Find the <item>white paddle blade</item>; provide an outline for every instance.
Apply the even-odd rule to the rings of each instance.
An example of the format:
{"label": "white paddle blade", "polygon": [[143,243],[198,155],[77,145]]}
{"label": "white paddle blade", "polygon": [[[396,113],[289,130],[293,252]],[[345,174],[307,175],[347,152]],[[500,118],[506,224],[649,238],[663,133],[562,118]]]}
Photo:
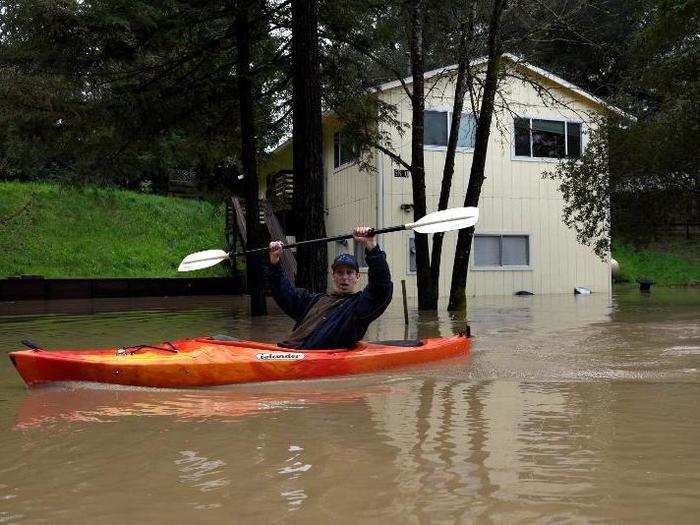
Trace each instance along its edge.
{"label": "white paddle blade", "polygon": [[229,258],[228,254],[226,251],[215,249],[193,253],[187,256],[183,259],[178,268],[178,272],[183,272],[204,269],[215,265]]}
{"label": "white paddle blade", "polygon": [[450,231],[474,226],[478,222],[479,210],[475,207],[462,207],[458,208],[452,208],[428,214],[416,222],[410,225],[414,231],[425,234]]}

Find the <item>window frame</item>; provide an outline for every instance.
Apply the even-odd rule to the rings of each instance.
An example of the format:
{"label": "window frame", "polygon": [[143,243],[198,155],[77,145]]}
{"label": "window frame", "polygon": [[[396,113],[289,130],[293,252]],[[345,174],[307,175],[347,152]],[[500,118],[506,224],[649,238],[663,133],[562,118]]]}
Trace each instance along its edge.
{"label": "window frame", "polygon": [[335,252],[331,259],[331,261],[333,260],[341,254],[344,253],[352,255],[354,253],[350,252],[348,239],[344,239],[340,240],[336,240],[334,244],[335,248]]}
{"label": "window frame", "polygon": [[[362,257],[363,261],[362,262],[357,254],[365,249],[363,245],[357,241],[353,240],[353,250],[352,255],[356,257],[357,261],[358,261],[359,273],[368,273],[368,266],[366,260],[364,256]],[[364,262],[364,265],[361,263]]]}
{"label": "window frame", "polygon": [[350,160],[340,164],[337,167],[335,164],[335,157],[336,137],[338,141],[339,155],[339,163],[342,157],[342,133],[339,131],[334,131],[332,136],[333,156],[333,173],[341,171],[346,168],[352,165],[357,163],[358,158],[353,158]]}
{"label": "window frame", "polygon": [[[533,235],[528,232],[503,232],[481,231],[479,233],[475,233],[472,240],[472,252],[470,258],[470,270],[479,271],[531,271],[534,269],[533,258]],[[480,236],[496,236],[502,239],[504,237],[527,237],[527,243],[528,265],[491,266],[477,266],[475,261],[476,259],[476,238]]]}
{"label": "window frame", "polygon": [[[416,275],[418,270],[411,270],[411,263],[410,265],[411,257],[411,241],[413,238],[414,246],[415,250],[415,235],[408,235],[406,238],[406,275]],[[417,259],[416,262],[417,265]]]}
{"label": "window frame", "polygon": [[[430,107],[423,110],[426,112],[434,112],[447,113],[446,125],[447,129],[446,131],[447,141],[449,142],[452,117],[453,112],[452,108],[440,107]],[[447,151],[447,145],[429,145],[424,143],[424,150],[443,151]],[[474,147],[463,147],[457,146],[456,151],[468,153],[474,153]],[[471,113],[463,111],[461,115],[464,116],[466,115],[472,117],[476,126],[476,120]]]}
{"label": "window frame", "polygon": [[[569,124],[578,124],[580,127],[580,135],[579,137],[581,154],[579,160],[583,155],[587,144],[585,139],[586,135],[584,122],[582,120],[561,118],[553,118],[540,116],[524,115],[514,116],[512,120],[511,137],[511,160],[530,162],[547,162],[556,163],[568,159],[568,128]],[[565,156],[560,158],[556,157],[536,157],[532,156],[533,145],[532,134],[532,120],[540,120],[564,123],[564,140]],[[516,128],[515,123],[516,119],[525,119],[529,121],[530,156],[516,155],[515,151],[516,141],[515,136]]]}

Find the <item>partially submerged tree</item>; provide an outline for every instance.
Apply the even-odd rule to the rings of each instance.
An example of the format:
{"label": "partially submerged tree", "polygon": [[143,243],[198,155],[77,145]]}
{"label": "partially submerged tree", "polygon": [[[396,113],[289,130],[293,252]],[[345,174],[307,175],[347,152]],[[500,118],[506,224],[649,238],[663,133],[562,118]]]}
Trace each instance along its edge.
{"label": "partially submerged tree", "polygon": [[[251,26],[255,26],[254,19],[260,8],[260,3],[255,0],[239,0],[237,14],[235,20],[235,29],[237,48],[237,71],[241,141],[241,160],[245,191],[245,218],[248,243],[246,249],[258,248],[264,238],[260,226],[259,185],[257,161],[258,151],[256,136],[256,128],[253,76],[251,65],[252,61],[252,49],[255,45],[251,31]],[[249,255],[246,260],[247,287],[250,298],[250,308],[252,315],[265,315],[267,311],[263,277],[259,271],[264,263],[262,255]]]}
{"label": "partially submerged tree", "polygon": [[[0,164],[0,178],[49,178],[139,188],[142,182],[155,191],[167,191],[167,175],[171,168],[195,169],[199,175],[244,173],[249,243],[254,246],[267,236],[259,231],[257,158],[265,147],[278,141],[281,132],[276,105],[279,91],[285,90],[285,73],[278,53],[282,38],[268,31],[282,6],[261,0],[222,2],[179,0],[158,3],[137,1],[54,2],[30,1],[3,6],[0,35],[0,149],[6,162]],[[264,313],[264,298],[258,263],[249,260],[248,284],[253,296],[252,312]],[[217,179],[219,192],[226,193],[237,181]]]}
{"label": "partially submerged tree", "polygon": [[[394,164],[410,170],[413,196],[414,221],[426,213],[426,191],[424,159],[424,112],[426,93],[443,82],[454,82],[455,91],[438,207],[443,210],[449,204],[457,145],[462,130],[465,96],[469,95],[469,111],[477,120],[476,145],[468,194],[469,205],[477,206],[483,181],[491,122],[495,108],[511,115],[504,96],[497,96],[501,78],[510,75],[535,85],[534,80],[518,73],[515,67],[506,72],[496,64],[503,51],[502,32],[510,37],[509,44],[522,43],[524,28],[514,27],[513,17],[504,23],[502,17],[506,2],[476,2],[464,0],[444,3],[412,2],[383,4],[381,13],[373,12],[371,23],[363,19],[364,26],[347,28],[336,18],[329,23],[329,39],[345,44],[351,59],[364,63],[367,71],[380,72],[399,83],[411,104],[411,159],[403,158],[391,143],[391,135],[380,130],[395,127],[401,134],[404,130],[389,111],[370,113],[371,104],[356,105],[349,110],[341,106],[340,116],[364,145],[382,152],[391,158]],[[419,309],[437,309],[443,235],[433,235],[433,248],[429,258],[427,236],[416,235],[416,266]],[[459,256],[453,279],[453,289],[461,283],[465,286],[471,238],[462,233]],[[434,76],[426,89],[423,79],[424,63],[442,64],[456,59],[458,65]],[[402,18],[408,20],[408,42],[404,41],[397,29]],[[545,26],[553,19],[564,21],[564,16],[550,14],[539,22]],[[373,2],[348,2],[353,5],[371,6]],[[519,5],[515,11],[527,11],[529,6]],[[370,45],[374,34],[381,45]],[[411,70],[411,77],[407,78],[404,72],[408,66]],[[425,34],[429,34],[430,47],[425,42]],[[526,31],[533,35],[534,28],[527,26]],[[488,50],[487,60],[480,60]],[[370,84],[364,76],[365,88]],[[546,12],[550,8],[545,6],[540,9]],[[377,108],[383,109],[379,100]]]}
{"label": "partially submerged tree", "polygon": [[[446,209],[449,203],[458,141],[459,137],[466,92],[474,89],[474,81],[471,74],[470,62],[473,57],[473,44],[477,4],[475,0],[465,4],[465,12],[459,13],[460,17],[458,36],[457,70],[455,84],[455,90],[447,149],[444,163],[438,206],[438,210]],[[441,264],[444,233],[433,233],[431,259],[431,285],[434,289],[430,295],[429,308],[434,310],[438,308],[440,268]]]}
{"label": "partially submerged tree", "polygon": [[[485,176],[485,165],[498,81],[501,58],[503,52],[501,36],[501,22],[507,0],[493,0],[491,17],[489,22],[487,60],[484,85],[477,122],[474,151],[472,159],[469,182],[463,206],[478,206],[481,191]],[[459,231],[451,282],[448,310],[464,310],[466,306],[466,282],[474,228],[467,228]]]}
{"label": "partially submerged tree", "polygon": [[[292,0],[292,64],[293,92],[292,98],[293,136],[292,140],[294,180],[293,208],[299,211],[296,216],[295,231],[298,241],[325,237],[325,222],[321,101],[321,84],[318,30],[318,0]],[[325,243],[298,247],[296,284],[316,292],[325,292],[327,284],[327,248]]]}
{"label": "partially submerged tree", "polygon": [[[411,162],[410,167],[413,202],[413,217],[415,222],[426,215],[426,195],[424,145],[425,74],[424,63],[424,2],[420,0],[408,0],[407,7],[409,23],[409,41],[411,72],[413,81],[410,96],[412,111],[411,136]],[[418,309],[430,309],[438,298],[434,295],[435,289],[431,282],[430,264],[427,235],[416,233],[415,236]]]}
{"label": "partially submerged tree", "polygon": [[[411,159],[407,160],[394,150],[388,135],[380,131],[381,125],[390,122],[402,134],[403,127],[381,101],[365,100],[365,104],[341,105],[336,108],[359,144],[359,149],[374,148],[387,154],[395,163],[410,171],[413,202],[413,217],[415,222],[424,216],[427,211],[424,156],[425,58],[426,48],[425,43],[426,17],[431,11],[432,4],[423,0],[405,0],[397,2],[385,3],[375,5],[371,2],[347,2],[345,18],[326,16],[326,30],[330,39],[348,48],[353,59],[371,66],[367,69],[398,80],[410,101],[412,109],[411,130]],[[428,237],[423,234],[416,234],[416,267],[419,310],[436,308],[437,291],[432,282]],[[360,17],[370,11],[372,23],[364,27],[355,26],[359,6]],[[397,28],[408,26],[407,39]],[[405,80],[408,67],[411,74],[411,82]],[[365,81],[364,91],[372,89]],[[366,108],[375,109],[374,114]]]}
{"label": "partially submerged tree", "polygon": [[[510,129],[510,119],[517,116],[517,108],[509,107],[507,94],[501,91],[501,82],[510,79],[525,83],[536,90],[546,104],[566,104],[559,95],[518,66],[521,60],[543,65],[567,73],[582,64],[588,69],[575,78],[585,79],[585,84],[603,92],[616,72],[608,70],[618,36],[629,32],[629,10],[617,0],[594,2],[571,2],[556,0],[552,2],[451,2],[436,4],[424,1],[424,33],[438,26],[441,38],[424,38],[432,44],[423,46],[422,60],[437,65],[457,61],[457,67],[431,78],[430,85],[438,85],[441,79],[455,79],[455,93],[438,208],[445,208],[449,204],[458,131],[466,94],[476,122],[475,148],[465,204],[477,207],[484,178],[489,136],[492,127],[503,133]],[[415,147],[422,130],[422,119],[414,113],[422,112],[424,103],[416,104],[415,93],[431,89],[416,84],[417,75],[407,78],[404,72],[411,64],[410,44],[399,35],[400,20],[413,3],[383,3],[379,12],[371,0],[343,2],[326,26],[328,39],[340,50],[339,55],[363,66],[353,78],[361,79],[365,90],[381,80],[397,80],[411,102],[414,114],[412,118],[412,159],[402,158],[392,143],[387,129],[406,130],[395,120],[396,115],[378,99],[373,107],[370,96],[355,95],[366,102],[362,104],[337,104],[332,106],[361,145],[378,150],[391,158],[394,164],[411,171],[414,194],[414,212],[421,209],[420,186],[425,190],[425,172],[419,169],[422,156]],[[429,279],[422,277],[421,267],[427,258],[427,252],[417,237],[417,263],[419,308],[436,308],[443,240],[441,235],[434,235]],[[457,254],[451,285],[450,309],[464,308],[466,283],[473,231],[466,231],[459,234]],[[587,56],[556,56],[561,49],[586,50]],[[500,59],[505,51],[510,52],[507,68]],[[603,36],[597,39],[602,21],[607,23]],[[360,20],[356,26],[346,20]],[[514,58],[513,53],[524,57]]]}

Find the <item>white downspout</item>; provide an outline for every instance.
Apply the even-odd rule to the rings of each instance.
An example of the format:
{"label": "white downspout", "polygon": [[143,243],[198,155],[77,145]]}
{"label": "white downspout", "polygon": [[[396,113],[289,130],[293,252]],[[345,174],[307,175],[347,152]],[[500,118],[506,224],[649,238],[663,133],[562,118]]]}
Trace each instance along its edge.
{"label": "white downspout", "polygon": [[[376,169],[376,189],[377,193],[376,202],[376,228],[379,229],[384,227],[384,190],[383,167],[384,156],[382,152],[378,150],[376,160],[377,164]],[[378,122],[378,126],[381,127],[381,123]],[[381,133],[378,134],[381,138]]]}
{"label": "white downspout", "polygon": [[384,192],[383,169],[383,152],[378,151],[377,157],[376,178],[377,176],[376,185],[377,197],[376,204],[376,228],[379,229],[384,227]]}

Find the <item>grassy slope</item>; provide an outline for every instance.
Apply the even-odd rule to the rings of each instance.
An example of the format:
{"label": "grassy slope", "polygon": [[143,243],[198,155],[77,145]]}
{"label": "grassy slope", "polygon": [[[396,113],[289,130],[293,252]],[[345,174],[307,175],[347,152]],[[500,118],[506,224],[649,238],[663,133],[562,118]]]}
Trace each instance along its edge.
{"label": "grassy slope", "polygon": [[227,275],[227,268],[223,265],[191,274],[178,274],[176,268],[183,256],[191,252],[224,246],[224,212],[208,202],[141,194],[127,191],[95,188],[79,189],[50,184],[0,182],[0,277],[23,274],[36,274],[48,277],[158,277]]}
{"label": "grassy slope", "polygon": [[700,284],[700,244],[696,241],[674,241],[661,244],[654,244],[645,249],[636,249],[629,245],[619,243],[615,243],[613,247],[613,257],[620,263],[620,274],[616,280],[620,282],[632,282],[641,277],[651,277],[660,285],[683,286]]}
{"label": "grassy slope", "polygon": [[[89,188],[84,190],[50,184],[32,184],[0,182],[0,277],[23,274],[36,274],[48,277],[158,277],[227,275],[227,267],[223,265],[190,274],[177,274],[176,268],[183,256],[194,251],[224,246],[224,211],[207,202],[142,194],[110,189]],[[620,264],[620,281],[634,282],[638,277],[651,276],[660,285],[690,285],[700,283],[700,244],[696,241],[676,241],[639,250],[625,244],[615,243],[613,254]]]}

